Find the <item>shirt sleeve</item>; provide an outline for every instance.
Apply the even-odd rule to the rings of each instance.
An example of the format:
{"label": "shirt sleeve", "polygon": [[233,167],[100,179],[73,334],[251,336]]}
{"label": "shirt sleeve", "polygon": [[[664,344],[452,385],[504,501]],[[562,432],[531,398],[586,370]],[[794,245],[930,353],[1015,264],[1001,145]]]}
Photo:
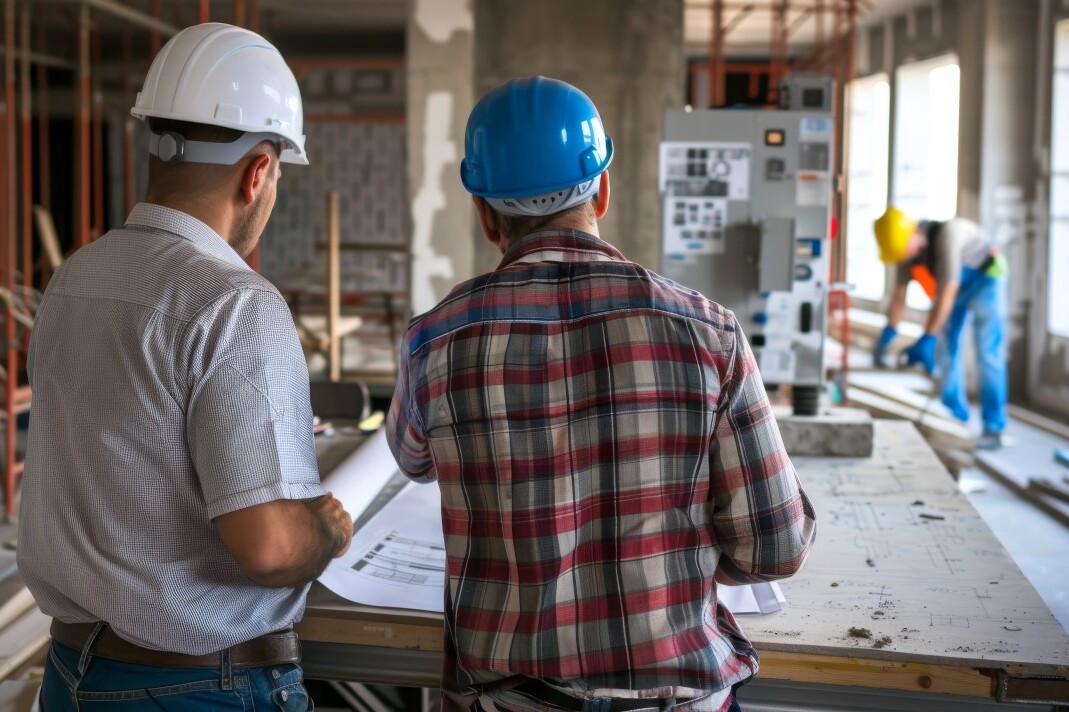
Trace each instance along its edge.
{"label": "shirt sleeve", "polygon": [[752,583],[790,576],[800,569],[811,549],[815,534],[815,512],[801,488],[795,469],[786,452],[752,353],[736,319],[733,352],[724,377],[710,452],[712,505],[711,527],[722,553],[718,568],[731,579],[741,583]]}
{"label": "shirt sleeve", "polygon": [[279,295],[257,287],[234,291],[218,299],[191,324],[188,338],[190,375],[186,428],[189,448],[211,518],[278,499],[305,499],[325,494],[320,482],[313,438],[307,366],[287,307]]}
{"label": "shirt sleeve", "polygon": [[401,350],[400,362],[395,390],[386,423],[386,435],[389,446],[402,472],[411,479],[422,482],[430,482],[436,479],[431,452],[416,405],[416,398],[412,388],[410,334],[406,334]]}
{"label": "shirt sleeve", "polygon": [[911,265],[908,261],[904,261],[895,265],[894,266],[894,272],[896,285],[908,285],[912,278]]}
{"label": "shirt sleeve", "polygon": [[938,236],[936,246],[937,251],[935,263],[936,267],[935,279],[940,286],[953,282],[959,282],[963,263],[963,252],[968,236],[958,221],[952,219],[943,225]]}

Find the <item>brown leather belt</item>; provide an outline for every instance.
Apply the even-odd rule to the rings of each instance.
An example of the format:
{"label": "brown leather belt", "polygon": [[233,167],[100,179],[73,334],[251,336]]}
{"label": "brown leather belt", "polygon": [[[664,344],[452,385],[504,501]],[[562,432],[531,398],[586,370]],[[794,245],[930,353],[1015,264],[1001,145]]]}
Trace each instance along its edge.
{"label": "brown leather belt", "polygon": [[[92,654],[104,658],[157,667],[216,668],[221,666],[221,652],[202,655],[193,655],[143,648],[120,637],[106,625],[98,636],[91,649]],[[267,634],[229,648],[231,667],[238,668],[260,667],[281,664],[295,664],[300,662],[301,656],[300,644],[296,633],[292,629]],[[96,625],[95,623],[69,624],[54,618],[50,630],[52,638],[59,644],[81,651]]]}

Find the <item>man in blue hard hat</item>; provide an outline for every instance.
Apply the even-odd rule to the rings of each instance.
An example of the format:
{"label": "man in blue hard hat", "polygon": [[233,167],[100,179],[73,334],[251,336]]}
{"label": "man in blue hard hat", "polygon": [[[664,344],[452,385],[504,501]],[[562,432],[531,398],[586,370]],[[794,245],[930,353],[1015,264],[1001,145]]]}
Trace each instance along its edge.
{"label": "man in blue hard hat", "polygon": [[573,85],[542,77],[516,79],[487,93],[474,107],[467,125],[461,179],[472,197],[483,234],[504,254],[499,268],[457,286],[437,307],[413,320],[407,330],[386,434],[402,471],[417,481],[439,481],[447,556],[446,618],[447,648],[442,684],[448,709],[526,710],[688,710],[702,712],[737,709],[732,690],[757,672],[757,656],[730,612],[718,602],[717,583],[758,582],[788,576],[800,569],[812,546],[815,516],[785,451],[753,358],[734,315],[717,304],[636,264],[599,236],[598,221],[609,209],[612,144],[590,99]]}

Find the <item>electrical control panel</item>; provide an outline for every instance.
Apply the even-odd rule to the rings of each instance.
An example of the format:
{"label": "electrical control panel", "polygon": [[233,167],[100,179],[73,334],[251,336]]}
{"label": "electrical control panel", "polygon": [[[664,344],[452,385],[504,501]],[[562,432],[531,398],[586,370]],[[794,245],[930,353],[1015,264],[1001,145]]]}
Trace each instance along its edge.
{"label": "electrical control panel", "polygon": [[699,291],[735,313],[755,353],[765,383],[819,388],[822,384],[829,263],[828,234],[834,185],[832,160],[834,123],[830,114],[824,111],[712,110],[677,110],[667,111],[660,153],[659,182],[663,200],[661,274]]}

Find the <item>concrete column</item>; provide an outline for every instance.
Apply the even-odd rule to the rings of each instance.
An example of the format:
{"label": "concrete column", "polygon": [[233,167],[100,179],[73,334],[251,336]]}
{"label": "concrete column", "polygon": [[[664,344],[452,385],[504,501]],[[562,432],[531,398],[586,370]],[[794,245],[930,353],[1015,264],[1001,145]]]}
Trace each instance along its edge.
{"label": "concrete column", "polygon": [[1034,117],[1021,107],[1035,107],[1036,50],[1039,4],[985,0],[983,70],[981,200],[980,214],[983,226],[1006,253],[1010,264],[1007,335],[1011,398],[1018,400],[1025,397],[1027,366],[1027,331],[1030,290],[1029,273],[1042,267],[1030,263],[1035,235],[1030,215],[1036,172],[1032,154]]}
{"label": "concrete column", "polygon": [[958,21],[956,30],[955,47],[959,62],[960,76],[958,182],[957,215],[979,221],[980,213],[983,102],[984,98],[984,33],[986,9],[984,3],[971,1],[957,4]]}
{"label": "concrete column", "polygon": [[[598,225],[603,238],[623,251],[632,260],[651,267],[657,265],[660,242],[660,207],[657,185],[658,153],[664,110],[684,104],[685,63],[683,33],[683,0],[544,0],[533,4],[524,0],[475,0],[475,97],[516,76],[540,74],[567,81],[585,91],[599,108],[606,131],[613,138],[616,153],[610,171],[612,191],[609,213]],[[476,273],[496,267],[501,255],[477,235]]]}
{"label": "concrete column", "polygon": [[463,154],[463,139],[466,120],[473,103],[472,79],[473,73],[474,22],[470,0],[411,0],[406,39],[407,67],[407,175],[411,209],[410,241],[412,253],[410,287],[413,313],[420,313],[432,307],[446,295],[452,286],[473,275],[473,214],[470,200],[459,180],[459,164]]}

